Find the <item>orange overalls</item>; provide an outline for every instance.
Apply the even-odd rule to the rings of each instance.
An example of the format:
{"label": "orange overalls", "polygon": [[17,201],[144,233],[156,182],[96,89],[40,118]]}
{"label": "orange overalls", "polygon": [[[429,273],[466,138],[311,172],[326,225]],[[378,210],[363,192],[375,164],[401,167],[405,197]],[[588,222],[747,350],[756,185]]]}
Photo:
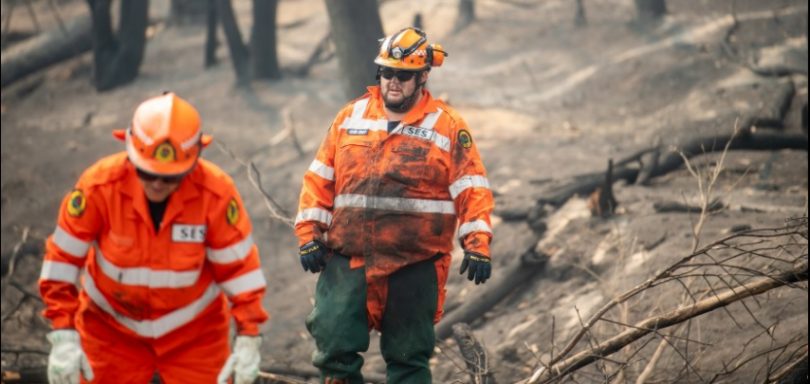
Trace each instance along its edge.
{"label": "orange overalls", "polygon": [[84,172],[73,191],[63,200],[56,229],[48,239],[39,285],[46,307],[44,313],[55,329],[76,327],[98,383],[146,383],[157,370],[165,383],[213,382],[230,353],[228,329],[232,313],[240,334],[259,335],[259,325],[269,318],[261,304],[266,284],[260,265],[257,248],[251,236],[251,224],[238,193],[230,177],[210,162],[200,159],[169,199],[159,231],[155,231],[141,184],[125,153],[118,153],[101,160]]}
{"label": "orange overalls", "polygon": [[492,232],[490,222],[493,200],[485,170],[467,125],[455,111],[423,90],[422,97],[389,135],[379,86],[368,87],[368,93],[346,106],[337,116],[304,178],[295,230],[300,246],[312,240],[319,240],[332,250],[351,257],[350,268],[365,267],[367,286],[367,308],[370,326],[378,330],[385,307],[388,285],[388,276],[404,267],[439,256],[436,263],[439,297],[434,322],[441,318],[450,257],[440,257],[451,253],[454,232],[458,235],[463,249],[488,256]]}

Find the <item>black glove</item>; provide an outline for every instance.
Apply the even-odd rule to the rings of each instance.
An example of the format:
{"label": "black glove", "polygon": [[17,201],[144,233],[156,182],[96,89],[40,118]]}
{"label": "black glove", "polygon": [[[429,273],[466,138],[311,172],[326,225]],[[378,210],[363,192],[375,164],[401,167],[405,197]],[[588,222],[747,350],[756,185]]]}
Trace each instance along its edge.
{"label": "black glove", "polygon": [[313,273],[318,273],[325,267],[327,252],[325,247],[319,242],[315,241],[312,241],[300,247],[299,252],[301,264],[305,271],[310,271]]}
{"label": "black glove", "polygon": [[474,280],[476,285],[484,283],[491,275],[491,267],[490,258],[473,252],[465,251],[464,258],[461,265],[460,274],[463,274],[469,268],[467,279],[471,281]]}

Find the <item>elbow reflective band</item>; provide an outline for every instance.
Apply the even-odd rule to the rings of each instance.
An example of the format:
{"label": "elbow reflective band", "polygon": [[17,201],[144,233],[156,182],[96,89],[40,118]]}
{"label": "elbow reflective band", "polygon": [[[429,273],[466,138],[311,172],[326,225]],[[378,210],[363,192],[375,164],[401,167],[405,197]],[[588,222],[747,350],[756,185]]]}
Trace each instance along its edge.
{"label": "elbow reflective band", "polygon": [[226,294],[230,297],[254,290],[266,286],[266,282],[260,269],[256,269],[252,271],[226,281],[219,284]]}
{"label": "elbow reflective band", "polygon": [[474,221],[465,223],[460,226],[458,232],[458,237],[462,238],[471,233],[476,232],[483,232],[492,233],[492,231],[488,224],[483,220],[476,220]]}
{"label": "elbow reflective band", "polygon": [[242,240],[226,247],[217,249],[210,248],[206,248],[207,255],[207,259],[213,263],[220,264],[225,264],[241,260],[248,256],[254,243],[252,238],[252,234],[250,234]]}
{"label": "elbow reflective band", "polygon": [[59,281],[77,285],[79,281],[80,268],[74,265],[67,263],[47,260],[43,262],[40,277],[41,280]]}
{"label": "elbow reflective band", "polygon": [[90,246],[90,242],[84,241],[74,236],[60,226],[57,226],[52,236],[53,241],[60,249],[73,256],[81,258],[85,257]]}
{"label": "elbow reflective band", "polygon": [[328,166],[320,161],[315,159],[310,165],[308,170],[316,174],[324,179],[331,181],[334,181],[334,175],[335,171],[333,167]]}
{"label": "elbow reflective band", "polygon": [[449,188],[450,193],[452,198],[455,199],[459,195],[465,190],[469,188],[484,188],[489,189],[490,185],[487,178],[483,176],[479,175],[464,175],[451,184]]}
{"label": "elbow reflective band", "polygon": [[331,225],[332,218],[333,218],[332,214],[328,211],[324,209],[320,208],[309,208],[303,210],[298,213],[296,217],[295,224],[306,221],[317,221],[326,224],[327,226]]}

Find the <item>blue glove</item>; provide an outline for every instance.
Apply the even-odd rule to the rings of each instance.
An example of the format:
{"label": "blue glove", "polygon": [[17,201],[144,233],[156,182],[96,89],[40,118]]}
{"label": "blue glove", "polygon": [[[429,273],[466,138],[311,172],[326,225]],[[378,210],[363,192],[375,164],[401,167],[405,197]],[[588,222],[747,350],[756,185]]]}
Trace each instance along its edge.
{"label": "blue glove", "polygon": [[491,265],[489,257],[465,250],[464,258],[461,265],[460,274],[462,274],[469,269],[467,277],[470,282],[474,280],[476,285],[484,283],[491,275]]}
{"label": "blue glove", "polygon": [[327,252],[325,247],[319,242],[315,241],[312,241],[300,247],[299,252],[301,264],[305,271],[310,271],[313,273],[318,273],[325,267]]}

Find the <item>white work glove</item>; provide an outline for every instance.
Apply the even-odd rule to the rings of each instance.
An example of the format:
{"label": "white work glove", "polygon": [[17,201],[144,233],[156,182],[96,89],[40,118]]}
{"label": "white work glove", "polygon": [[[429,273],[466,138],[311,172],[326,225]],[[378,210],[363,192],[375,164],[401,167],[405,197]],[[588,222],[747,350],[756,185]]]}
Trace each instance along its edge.
{"label": "white work glove", "polygon": [[61,329],[49,332],[46,337],[52,346],[48,361],[48,380],[49,384],[77,384],[80,382],[79,377],[80,372],[86,380],[92,381],[94,377],[92,369],[84,352],[81,347],[79,333],[72,329]]}
{"label": "white work glove", "polygon": [[218,384],[226,384],[231,375],[235,373],[235,379],[234,384],[252,384],[257,377],[259,372],[260,356],[259,347],[261,343],[261,337],[257,336],[237,336],[234,345],[233,352],[225,363],[218,376],[217,381]]}

